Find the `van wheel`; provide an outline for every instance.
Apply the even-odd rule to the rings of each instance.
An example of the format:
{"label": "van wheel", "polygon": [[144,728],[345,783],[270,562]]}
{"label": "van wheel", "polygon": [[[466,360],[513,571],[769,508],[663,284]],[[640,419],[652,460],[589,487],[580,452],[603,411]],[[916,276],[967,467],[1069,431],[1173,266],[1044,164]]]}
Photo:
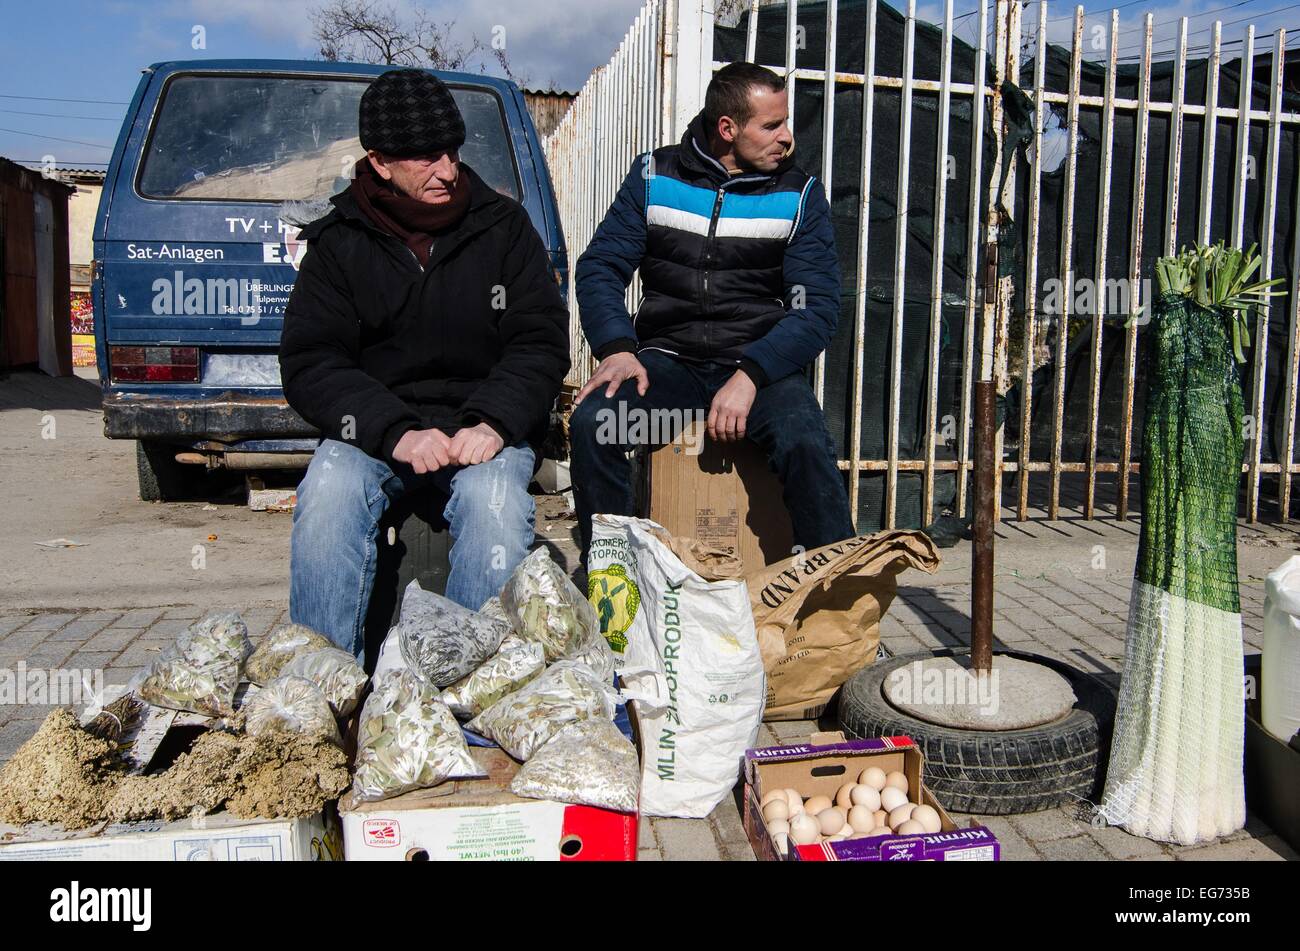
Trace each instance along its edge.
{"label": "van wheel", "polygon": [[195,489],[194,475],[186,470],[190,468],[174,459],[176,449],[170,446],[153,442],[137,441],[136,454],[139,494],[141,501],[156,502],[174,501],[191,496]]}

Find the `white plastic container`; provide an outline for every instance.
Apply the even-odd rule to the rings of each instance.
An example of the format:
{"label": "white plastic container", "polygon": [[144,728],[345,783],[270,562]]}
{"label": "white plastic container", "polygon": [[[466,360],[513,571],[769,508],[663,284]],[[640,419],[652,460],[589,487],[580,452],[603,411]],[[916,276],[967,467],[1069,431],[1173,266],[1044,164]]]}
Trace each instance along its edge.
{"label": "white plastic container", "polygon": [[1300,728],[1300,556],[1293,556],[1267,576],[1261,682],[1263,727],[1286,743]]}

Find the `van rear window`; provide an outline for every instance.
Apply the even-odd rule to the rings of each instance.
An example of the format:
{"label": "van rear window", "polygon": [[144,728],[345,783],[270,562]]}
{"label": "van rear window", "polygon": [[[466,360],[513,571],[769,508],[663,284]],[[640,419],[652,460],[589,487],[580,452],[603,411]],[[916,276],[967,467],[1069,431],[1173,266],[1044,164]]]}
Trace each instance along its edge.
{"label": "van rear window", "polygon": [[[353,166],[364,154],[357,137],[358,106],[368,82],[359,80],[249,76],[181,75],[169,81],[153,123],[139,180],[140,192],[148,198],[241,201],[280,201],[327,197],[347,187]],[[459,154],[491,187],[518,200],[518,181],[502,110],[496,94],[483,88],[451,87],[466,124],[467,139]]]}

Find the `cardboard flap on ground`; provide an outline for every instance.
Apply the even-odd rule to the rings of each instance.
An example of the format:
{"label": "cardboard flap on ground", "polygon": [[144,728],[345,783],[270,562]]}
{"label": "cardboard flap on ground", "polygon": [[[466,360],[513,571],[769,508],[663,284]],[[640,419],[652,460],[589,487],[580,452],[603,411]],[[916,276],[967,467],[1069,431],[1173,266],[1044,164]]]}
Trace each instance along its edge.
{"label": "cardboard flap on ground", "polygon": [[639,818],[636,813],[620,813],[592,807],[519,797],[508,788],[520,766],[498,748],[471,747],[471,755],[486,775],[482,778],[450,780],[434,788],[419,790],[376,802],[357,802],[350,792],[340,802],[346,859],[353,860],[634,860],[636,855]]}

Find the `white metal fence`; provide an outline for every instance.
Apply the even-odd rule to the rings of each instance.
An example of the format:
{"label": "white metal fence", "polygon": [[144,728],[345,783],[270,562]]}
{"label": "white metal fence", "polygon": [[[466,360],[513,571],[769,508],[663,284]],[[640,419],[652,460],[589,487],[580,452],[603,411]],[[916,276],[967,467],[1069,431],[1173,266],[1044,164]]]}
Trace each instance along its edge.
{"label": "white metal fence", "polygon": [[[922,518],[936,515],[936,480],[944,472],[955,476],[955,509],[966,512],[972,459],[972,383],[977,378],[994,378],[1001,393],[1017,382],[1019,446],[1005,459],[999,429],[996,490],[1001,498],[1003,475],[1016,474],[1011,511],[1029,517],[1033,474],[1049,519],[1061,516],[1064,477],[1080,482],[1080,508],[1087,519],[1099,515],[1098,475],[1114,478],[1113,513],[1123,519],[1130,508],[1128,475],[1138,470],[1133,443],[1142,283],[1154,255],[1176,251],[1195,215],[1193,240],[1241,245],[1247,232],[1259,235],[1264,276],[1286,277],[1288,295],[1259,311],[1249,374],[1245,516],[1260,517],[1263,475],[1277,475],[1277,516],[1288,519],[1296,439],[1300,246],[1286,196],[1300,191],[1294,155],[1283,180],[1279,141],[1300,126],[1300,113],[1284,109],[1285,30],[1270,34],[1265,108],[1256,89],[1255,27],[1248,25],[1239,41],[1224,41],[1217,21],[1203,50],[1205,85],[1202,103],[1188,101],[1189,34],[1187,18],[1180,18],[1175,48],[1153,52],[1154,17],[1144,18],[1133,96],[1119,96],[1119,11],[1111,11],[1103,59],[1085,57],[1084,10],[1076,7],[1069,51],[1049,50],[1047,2],[1024,5],[1035,25],[1026,44],[1020,3],[997,0],[963,14],[978,17],[972,70],[954,76],[953,0],[945,0],[938,79],[917,78],[915,0],[908,0],[899,71],[881,70],[877,0],[866,0],[866,17],[842,18],[838,0],[815,4],[824,9],[826,42],[818,69],[798,64],[808,4],[751,1],[743,12],[747,59],[755,59],[759,26],[773,16],[785,18],[784,61],[762,63],[787,77],[791,86],[822,84],[820,176],[829,194],[841,178],[856,177],[860,199],[856,272],[843,275],[854,296],[849,418],[841,467],[860,476],[849,480],[853,510],[858,513],[861,476],[879,473],[885,480],[884,523],[896,524],[900,474],[921,477]],[[636,155],[677,138],[699,107],[714,61],[714,0],[648,0],[610,63],[594,72],[557,131],[545,143],[568,243],[575,385],[587,379],[592,364],[579,327],[572,269]],[[862,453],[864,348],[883,345],[866,331],[873,147],[881,142],[880,103],[898,109],[895,207],[887,437],[879,459]],[[908,171],[918,148],[934,149],[933,247],[920,452],[908,459],[900,448],[906,259],[914,177]],[[955,260],[965,270],[956,432],[943,439],[938,386],[943,272]],[[986,163],[986,151],[1000,160],[1006,134],[999,83],[1020,80],[1022,49],[1032,60],[1033,147],[1001,176],[1000,162]],[[1065,459],[1067,357],[1071,339],[1090,335],[1084,458]],[[1016,231],[1024,265],[1011,274],[993,275],[987,244],[999,214],[993,198],[1003,186],[1027,216]],[[863,88],[860,167],[834,167],[837,90]],[[1065,151],[1055,219],[1044,219],[1045,144],[1052,107],[1064,110]],[[971,123],[968,185],[958,193],[945,173],[956,101],[989,120]],[[1106,340],[1122,340],[1123,368],[1119,406],[1102,404],[1102,352]],[[1034,378],[1049,353],[1051,418],[1046,446],[1034,440]],[[1081,118],[1098,128],[1096,193],[1080,193]],[[1118,278],[1106,265],[1127,237],[1127,264],[1119,278],[1131,283],[1122,313],[1107,313],[1103,289]],[[862,72],[844,72],[836,61],[837,37],[845,29],[866,30]],[[1050,271],[1070,290],[1080,278],[1094,282],[1093,308],[1078,306],[1068,291],[1049,309],[1042,276]],[[1119,124],[1132,161],[1130,194],[1113,195]],[[1234,106],[1222,103],[1223,46],[1240,46],[1231,75],[1241,91]],[[1099,453],[1098,420],[1118,418],[1120,442],[1113,459]],[[918,106],[938,114],[934,140],[918,144],[911,124]],[[1200,148],[1199,193],[1187,188],[1184,150]],[[956,219],[966,225],[963,249],[945,254],[945,226]],[[1230,168],[1216,157],[1216,143],[1229,123],[1235,136]],[[1173,69],[1168,100],[1152,98],[1154,69]],[[1069,53],[1064,83],[1049,81],[1048,64]],[[1080,241],[1093,248],[1091,274],[1077,274]],[[827,360],[822,356],[813,379],[819,399],[827,392]],[[1283,356],[1269,357],[1269,331],[1284,329]],[[1075,227],[1088,202],[1096,206],[1091,235]],[[1276,461],[1264,460],[1265,437],[1277,428]],[[1164,175],[1163,193],[1147,184],[1157,170]],[[1230,214],[1212,213],[1225,189]],[[1271,371],[1277,388],[1266,410],[1266,385]],[[1152,153],[1164,150],[1164,169],[1153,168]],[[640,289],[634,281],[627,300],[634,310]],[[1146,223],[1155,212],[1162,216],[1157,234]],[[1043,244],[1045,221],[1058,240]],[[1153,139],[1153,118],[1168,138]],[[1289,268],[1278,261],[1291,242]],[[1201,128],[1189,147],[1189,125]]]}

